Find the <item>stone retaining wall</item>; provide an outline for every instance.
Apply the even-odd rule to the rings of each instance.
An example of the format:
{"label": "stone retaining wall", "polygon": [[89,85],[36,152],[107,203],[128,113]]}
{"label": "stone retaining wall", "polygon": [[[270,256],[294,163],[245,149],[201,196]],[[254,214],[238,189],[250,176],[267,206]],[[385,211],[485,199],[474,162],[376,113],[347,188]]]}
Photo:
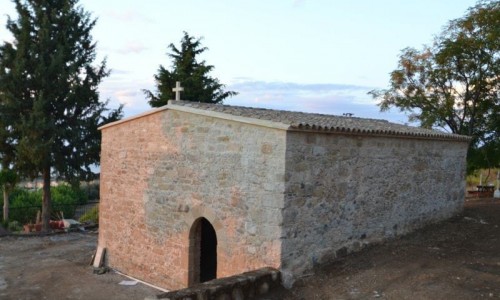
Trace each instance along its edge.
{"label": "stone retaining wall", "polygon": [[227,300],[232,299],[237,300],[252,299],[258,296],[266,294],[270,290],[280,286],[280,272],[272,268],[262,268],[257,270],[229,277],[217,279],[188,288],[160,294],[155,296],[146,298],[146,300],[162,299],[169,300],[207,300],[211,299],[220,300]]}

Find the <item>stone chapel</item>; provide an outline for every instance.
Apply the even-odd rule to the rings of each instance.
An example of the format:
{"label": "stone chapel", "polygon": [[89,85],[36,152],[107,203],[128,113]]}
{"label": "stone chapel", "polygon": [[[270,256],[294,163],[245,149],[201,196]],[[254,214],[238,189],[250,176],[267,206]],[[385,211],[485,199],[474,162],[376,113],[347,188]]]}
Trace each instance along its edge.
{"label": "stone chapel", "polygon": [[465,162],[469,138],[426,129],[411,127],[380,120],[179,101],[170,101],[168,105],[102,127],[101,188],[99,247],[106,247],[106,262],[111,267],[146,282],[168,289],[178,289],[215,278],[225,277],[267,266],[279,269],[285,282],[289,283],[314,267],[361,248],[366,245],[409,232],[417,228],[452,216],[462,210],[465,190]]}

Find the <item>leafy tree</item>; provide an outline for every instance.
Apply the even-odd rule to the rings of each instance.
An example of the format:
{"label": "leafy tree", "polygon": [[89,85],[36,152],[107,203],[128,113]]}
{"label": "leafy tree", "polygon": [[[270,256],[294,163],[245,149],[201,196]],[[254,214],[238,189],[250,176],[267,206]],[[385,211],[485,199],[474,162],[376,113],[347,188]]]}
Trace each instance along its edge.
{"label": "leafy tree", "polygon": [[43,176],[43,193],[42,210],[43,230],[49,230],[51,196],[50,189],[51,173],[72,182],[92,176],[91,166],[99,162],[100,144],[100,135],[97,128],[105,123],[120,119],[122,112],[121,108],[109,111],[106,107],[107,103],[100,102],[97,87],[101,80],[109,74],[104,61],[96,66],[92,65],[96,57],[96,44],[92,42],[91,31],[96,21],[78,4],[78,0],[14,0],[18,16],[17,20],[8,19],[7,28],[13,35],[14,43],[6,42],[0,46],[0,134],[6,138],[0,147],[1,155],[20,172],[31,177]]}
{"label": "leafy tree", "polygon": [[447,27],[434,41],[433,46],[424,48],[420,51],[413,48],[405,48],[400,56],[398,68],[391,73],[390,88],[383,90],[374,90],[369,93],[382,101],[378,104],[383,112],[394,106],[409,113],[409,120],[419,122],[421,126],[439,128],[458,134],[467,135],[473,137],[468,154],[468,168],[469,172],[479,168],[500,166],[500,54],[500,1],[481,1],[474,7],[470,8],[464,17],[450,21]]}
{"label": "leafy tree", "polygon": [[2,168],[0,171],[0,186],[2,190],[3,194],[3,221],[7,222],[9,219],[9,196],[15,187],[19,179],[16,173],[10,169]]}
{"label": "leafy tree", "polygon": [[205,61],[198,62],[197,57],[209,48],[201,46],[201,38],[196,39],[185,32],[179,50],[173,43],[168,46],[171,52],[167,54],[173,61],[171,70],[165,69],[161,64],[157,73],[154,77],[157,85],[157,95],[148,90],[144,90],[149,103],[153,107],[159,107],[167,104],[169,100],[175,99],[172,89],[175,85],[176,81],[180,81],[184,89],[182,94],[182,98],[187,100],[200,102],[213,103],[221,103],[228,97],[238,94],[233,91],[223,91],[225,85],[221,84],[218,79],[210,77],[209,74],[215,67],[211,65],[207,65]]}

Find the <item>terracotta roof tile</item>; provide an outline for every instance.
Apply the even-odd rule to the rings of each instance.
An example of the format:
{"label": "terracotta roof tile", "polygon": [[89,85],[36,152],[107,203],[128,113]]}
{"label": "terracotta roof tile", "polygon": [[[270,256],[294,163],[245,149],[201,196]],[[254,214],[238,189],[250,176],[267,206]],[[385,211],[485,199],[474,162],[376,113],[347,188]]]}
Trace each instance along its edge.
{"label": "terracotta roof tile", "polygon": [[170,101],[168,106],[173,105],[188,107],[201,110],[221,113],[236,116],[271,121],[288,125],[290,130],[313,131],[376,135],[391,135],[415,137],[469,141],[470,137],[447,133],[439,131],[393,123],[383,120],[322,114],[298,112],[246,107],[215,104],[201,103],[189,101]]}

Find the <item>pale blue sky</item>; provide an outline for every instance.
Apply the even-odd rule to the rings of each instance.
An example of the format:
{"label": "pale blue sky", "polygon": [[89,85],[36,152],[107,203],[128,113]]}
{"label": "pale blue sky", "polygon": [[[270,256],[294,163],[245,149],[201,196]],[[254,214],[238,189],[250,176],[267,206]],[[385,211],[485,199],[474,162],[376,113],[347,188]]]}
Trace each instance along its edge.
{"label": "pale blue sky", "polygon": [[[154,88],[153,76],[161,63],[168,68],[170,63],[165,54],[169,43],[179,44],[183,30],[197,37],[204,36],[203,44],[209,48],[202,58],[216,67],[212,75],[240,94],[224,102],[228,104],[334,114],[353,113],[360,117],[380,118],[402,123],[407,117],[396,112],[379,113],[374,101],[365,93],[374,88],[383,88],[387,86],[390,72],[396,67],[400,50],[408,46],[420,48],[424,44],[429,44],[449,20],[461,17],[477,1],[467,0],[368,0],[345,1],[325,0],[255,0],[251,1],[223,0],[152,0],[142,1],[120,0],[80,0],[80,4],[99,20],[92,34],[98,43],[98,57],[107,57],[112,73],[100,87],[101,97],[111,99],[112,106],[124,102],[126,117],[148,110],[149,106],[141,90]],[[5,29],[6,15],[15,16],[14,5],[8,0],[0,0],[0,42],[12,39]]]}

